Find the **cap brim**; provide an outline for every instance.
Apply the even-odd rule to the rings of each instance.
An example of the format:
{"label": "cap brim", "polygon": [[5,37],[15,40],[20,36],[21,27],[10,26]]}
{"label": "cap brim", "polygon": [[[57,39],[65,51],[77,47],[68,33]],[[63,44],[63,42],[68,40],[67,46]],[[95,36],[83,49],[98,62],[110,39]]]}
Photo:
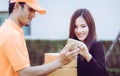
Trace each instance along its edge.
{"label": "cap brim", "polygon": [[28,5],[34,9],[40,14],[46,14],[46,10],[40,6],[36,4],[31,3],[27,3]]}

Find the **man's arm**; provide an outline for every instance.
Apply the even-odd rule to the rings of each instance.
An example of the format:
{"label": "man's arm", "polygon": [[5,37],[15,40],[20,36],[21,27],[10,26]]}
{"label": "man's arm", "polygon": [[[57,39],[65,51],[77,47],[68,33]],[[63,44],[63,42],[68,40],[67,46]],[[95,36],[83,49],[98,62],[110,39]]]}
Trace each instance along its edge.
{"label": "man's arm", "polygon": [[19,75],[22,76],[44,76],[56,70],[62,66],[67,64],[71,62],[71,61],[75,59],[76,56],[75,53],[78,53],[79,49],[76,49],[72,51],[68,51],[70,50],[70,46],[65,46],[61,52],[59,57],[55,60],[54,61],[47,64],[41,65],[41,66],[27,67],[18,71]]}
{"label": "man's arm", "polygon": [[28,67],[23,69],[19,71],[20,76],[45,76],[45,75],[50,73],[54,71],[60,67],[62,66],[62,65],[59,59],[56,59],[56,60],[47,64],[39,65],[41,66]]}

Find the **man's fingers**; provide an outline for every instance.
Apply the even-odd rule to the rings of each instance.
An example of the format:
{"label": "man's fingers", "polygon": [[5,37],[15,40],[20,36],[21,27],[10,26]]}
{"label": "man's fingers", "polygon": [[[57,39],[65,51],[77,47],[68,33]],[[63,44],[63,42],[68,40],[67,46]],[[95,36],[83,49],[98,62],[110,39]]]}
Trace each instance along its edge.
{"label": "man's fingers", "polygon": [[66,44],[64,48],[63,48],[61,52],[65,52],[65,53],[70,51],[71,47],[75,44],[68,45],[70,44]]}
{"label": "man's fingers", "polygon": [[62,50],[62,51],[66,49],[68,46],[69,45],[65,45],[65,46]]}
{"label": "man's fingers", "polygon": [[80,49],[78,48],[76,49],[71,51],[71,54],[78,55]]}
{"label": "man's fingers", "polygon": [[73,58],[77,56],[79,52],[79,48],[78,47],[77,49],[70,51],[66,53],[66,56],[69,58],[73,57]]}
{"label": "man's fingers", "polygon": [[78,47],[77,49],[73,51],[75,55],[78,55],[80,49]]}

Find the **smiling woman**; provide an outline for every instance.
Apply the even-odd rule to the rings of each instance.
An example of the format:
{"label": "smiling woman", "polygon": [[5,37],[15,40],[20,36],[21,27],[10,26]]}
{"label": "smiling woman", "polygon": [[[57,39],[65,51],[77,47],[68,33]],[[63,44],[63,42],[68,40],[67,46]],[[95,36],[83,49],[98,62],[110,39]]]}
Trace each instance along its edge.
{"label": "smiling woman", "polygon": [[75,22],[75,31],[74,29],[75,34],[79,40],[84,42],[85,38],[87,37],[89,32],[89,28],[85,20],[82,16],[81,16],[77,18]]}
{"label": "smiling woman", "polygon": [[93,18],[89,10],[88,9],[80,8],[82,9],[77,9],[73,14],[71,18],[70,27],[69,34],[69,38],[72,38],[76,40],[81,41],[81,44],[79,44],[80,51],[78,55],[77,62],[77,72],[78,76],[105,76],[107,75],[106,72],[105,59],[104,50],[105,52],[103,44],[101,42],[97,41],[96,32],[95,23]]}

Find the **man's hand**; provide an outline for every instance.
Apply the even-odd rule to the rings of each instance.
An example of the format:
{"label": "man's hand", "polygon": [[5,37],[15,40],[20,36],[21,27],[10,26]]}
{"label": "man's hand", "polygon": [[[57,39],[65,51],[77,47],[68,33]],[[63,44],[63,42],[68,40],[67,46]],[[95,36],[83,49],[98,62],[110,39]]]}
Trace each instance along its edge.
{"label": "man's hand", "polygon": [[80,49],[78,48],[74,50],[71,51],[70,48],[71,50],[71,46],[70,45],[66,45],[62,50],[60,53],[59,60],[60,58],[60,63],[63,65],[65,65],[69,63],[76,58],[78,53]]}

